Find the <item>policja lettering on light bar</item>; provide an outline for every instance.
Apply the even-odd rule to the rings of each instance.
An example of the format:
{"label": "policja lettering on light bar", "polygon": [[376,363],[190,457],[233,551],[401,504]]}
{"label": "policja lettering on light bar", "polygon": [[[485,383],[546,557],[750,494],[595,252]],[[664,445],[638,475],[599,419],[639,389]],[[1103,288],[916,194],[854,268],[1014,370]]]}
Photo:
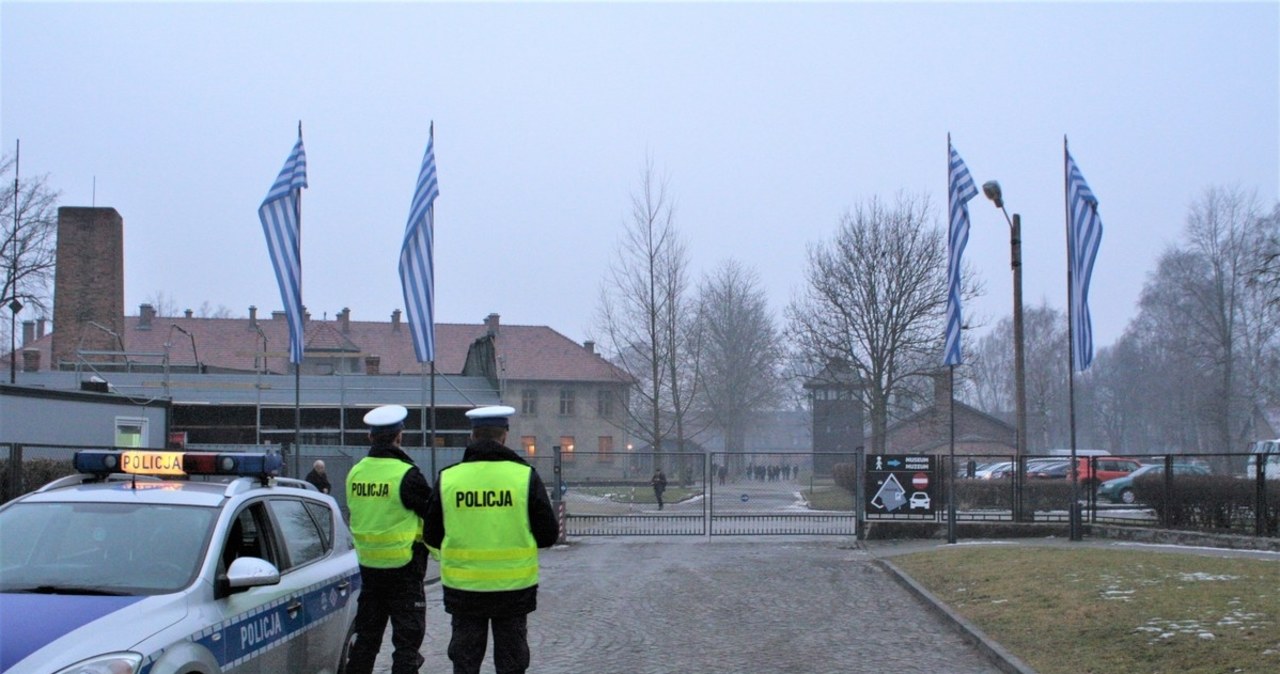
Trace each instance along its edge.
{"label": "policja lettering on light bar", "polygon": [[460,491],[456,493],[456,502],[455,507],[466,507],[470,508],[479,507],[513,507],[513,497],[510,490],[497,491],[493,490],[485,491]]}

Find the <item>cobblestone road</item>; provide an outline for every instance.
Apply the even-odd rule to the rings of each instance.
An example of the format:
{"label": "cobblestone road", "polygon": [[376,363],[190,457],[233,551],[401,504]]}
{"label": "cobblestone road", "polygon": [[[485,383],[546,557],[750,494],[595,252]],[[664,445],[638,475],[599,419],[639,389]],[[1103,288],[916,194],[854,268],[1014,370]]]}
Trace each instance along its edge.
{"label": "cobblestone road", "polygon": [[[681,672],[738,674],[921,671],[957,674],[999,671],[874,565],[866,552],[851,548],[847,538],[639,538],[605,537],[576,539],[572,544],[543,552],[539,610],[529,616],[532,671],[545,674],[639,674]],[[428,634],[422,649],[425,673],[452,671],[446,653],[449,635],[448,618],[441,606],[439,584],[428,587]],[[390,672],[390,636],[388,632],[375,672]],[[482,672],[493,673],[491,652]],[[439,573],[433,561],[431,575]]]}

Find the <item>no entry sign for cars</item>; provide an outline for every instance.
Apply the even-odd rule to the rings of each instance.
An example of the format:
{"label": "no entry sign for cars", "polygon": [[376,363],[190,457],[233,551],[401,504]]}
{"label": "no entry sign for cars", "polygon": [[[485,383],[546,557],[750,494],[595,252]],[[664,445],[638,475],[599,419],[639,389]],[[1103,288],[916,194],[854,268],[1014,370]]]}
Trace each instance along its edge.
{"label": "no entry sign for cars", "polygon": [[867,517],[906,518],[936,519],[936,513],[940,511],[939,495],[935,493],[936,457],[924,455],[884,455],[870,454],[865,456],[866,496],[865,510]]}

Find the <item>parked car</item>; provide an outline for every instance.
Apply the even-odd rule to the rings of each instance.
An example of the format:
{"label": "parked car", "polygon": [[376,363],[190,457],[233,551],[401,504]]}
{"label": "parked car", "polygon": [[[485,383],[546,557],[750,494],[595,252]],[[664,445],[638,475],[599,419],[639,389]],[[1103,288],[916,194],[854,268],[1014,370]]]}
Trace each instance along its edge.
{"label": "parked car", "polygon": [[[282,463],[278,454],[87,450],[77,453],[73,464],[82,473],[63,478],[0,506],[0,668],[8,674],[96,674],[101,673],[192,674],[289,672],[331,674],[342,670],[361,583],[351,536],[335,500],[301,481],[274,477]],[[205,480],[186,479],[195,474],[219,476]]]}
{"label": "parked car", "polygon": [[1249,450],[1251,454],[1245,467],[1245,477],[1255,479],[1257,474],[1258,462],[1262,462],[1266,479],[1280,479],[1280,439],[1254,442]]}
{"label": "parked car", "polygon": [[[1106,499],[1114,503],[1132,504],[1136,502],[1136,496],[1133,486],[1135,480],[1142,476],[1159,476],[1164,474],[1164,464],[1151,464],[1142,466],[1125,476],[1105,481],[1098,487],[1097,494],[1099,500]],[[1176,463],[1172,465],[1174,476],[1185,475],[1207,476],[1212,473],[1206,468],[1197,464],[1183,463]]]}
{"label": "parked car", "polygon": [[1071,463],[1069,461],[1057,461],[1039,464],[1033,469],[1029,464],[1026,477],[1034,479],[1064,479],[1069,477]]}
{"label": "parked car", "polygon": [[996,479],[1007,476],[1011,468],[1015,464],[1011,461],[1003,461],[985,465],[979,468],[975,474],[975,479]]}
{"label": "parked car", "polygon": [[1081,485],[1093,488],[1108,480],[1126,476],[1140,468],[1142,464],[1137,459],[1108,456],[1094,456],[1077,458],[1079,480]]}

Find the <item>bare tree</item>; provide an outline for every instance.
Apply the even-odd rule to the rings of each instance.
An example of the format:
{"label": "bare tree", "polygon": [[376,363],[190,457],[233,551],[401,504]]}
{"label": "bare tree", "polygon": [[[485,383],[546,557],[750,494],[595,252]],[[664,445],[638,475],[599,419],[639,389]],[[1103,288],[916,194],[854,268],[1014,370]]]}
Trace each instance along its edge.
{"label": "bare tree", "polygon": [[947,288],[947,251],[942,231],[926,224],[930,217],[929,201],[926,197],[913,198],[902,195],[892,207],[875,198],[845,216],[833,241],[809,247],[806,284],[801,296],[789,305],[787,314],[791,335],[801,352],[814,363],[845,358],[865,382],[865,406],[871,423],[872,451],[883,452],[893,400],[915,398],[910,379],[934,373],[940,367]]}
{"label": "bare tree", "polygon": [[[1063,313],[1044,302],[1039,306],[1024,311],[1024,346],[1026,355],[1027,437],[1028,449],[1034,451],[1065,445],[1068,432],[1065,403],[1067,388],[1066,319]],[[1013,355],[1012,320],[1006,317],[999,322],[991,332],[978,340],[969,370],[977,408],[996,415],[1007,413],[1012,416],[1015,405]]]}
{"label": "bare tree", "polygon": [[[46,174],[19,180],[15,158],[6,154],[0,160],[0,208],[0,231],[4,232],[0,245],[0,278],[4,279],[0,291],[0,304],[7,313],[15,300],[24,306],[22,314],[35,317],[49,314],[51,289],[56,258],[57,203],[61,193],[50,188]],[[4,336],[4,350],[8,349],[10,321],[0,321],[0,335]]]}
{"label": "bare tree", "polygon": [[779,375],[783,353],[780,336],[768,310],[767,298],[756,273],[734,260],[728,260],[703,279],[699,289],[699,317],[703,340],[701,376],[701,405],[712,423],[724,435],[726,452],[743,452],[749,421],[760,413],[776,406],[784,395]]}
{"label": "bare tree", "polygon": [[[1248,407],[1257,392],[1251,390],[1241,368],[1259,354],[1249,352],[1249,331],[1256,329],[1260,311],[1257,293],[1251,292],[1247,283],[1253,270],[1261,211],[1255,196],[1238,189],[1210,188],[1191,208],[1186,229],[1188,256],[1179,258],[1186,263],[1174,281],[1191,300],[1189,319],[1208,364],[1217,374],[1216,395],[1211,402],[1210,413],[1216,436],[1211,446],[1218,451],[1229,451],[1236,445],[1245,422]],[[1267,330],[1273,336],[1276,330],[1268,324]]]}
{"label": "bare tree", "polygon": [[675,431],[678,448],[683,446],[685,417],[694,399],[689,387],[694,380],[686,370],[695,359],[689,349],[697,344],[685,331],[690,325],[686,294],[687,254],[674,225],[674,208],[665,180],[655,177],[651,161],[643,173],[640,191],[632,197],[632,213],[616,251],[616,256],[601,290],[597,324],[602,337],[598,341],[611,351],[615,363],[632,377],[633,387],[627,411],[630,428],[656,452],[662,452],[663,442]]}
{"label": "bare tree", "polygon": [[146,298],[146,303],[151,304],[155,310],[157,316],[164,317],[173,317],[178,315],[179,312],[177,300],[171,295],[160,290],[158,290]]}

